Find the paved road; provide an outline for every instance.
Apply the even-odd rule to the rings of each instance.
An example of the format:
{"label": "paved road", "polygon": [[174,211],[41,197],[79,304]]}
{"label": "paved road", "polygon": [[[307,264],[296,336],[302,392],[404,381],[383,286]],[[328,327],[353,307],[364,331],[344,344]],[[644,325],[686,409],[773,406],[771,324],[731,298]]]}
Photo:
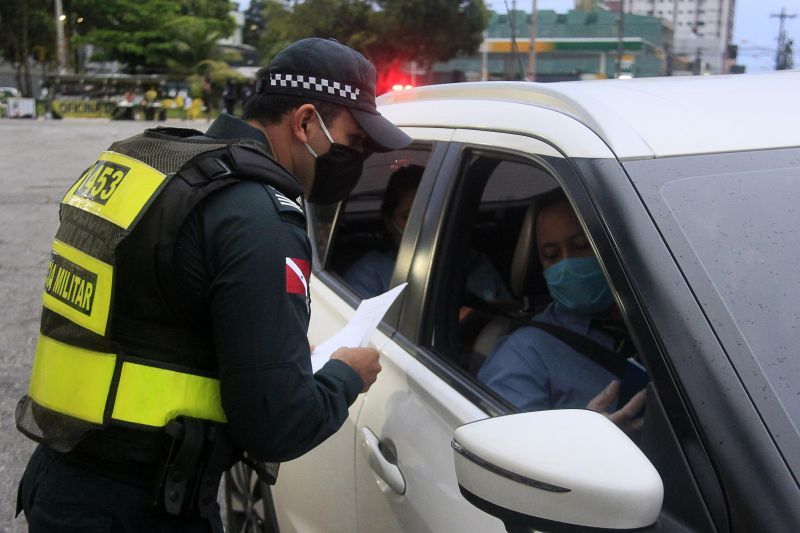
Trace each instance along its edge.
{"label": "paved road", "polygon": [[[131,136],[153,125],[143,122],[112,122],[103,120],[25,121],[0,120],[0,303],[0,424],[0,533],[22,532],[27,530],[24,519],[13,519],[17,483],[34,445],[15,430],[14,409],[18,400],[27,390],[39,321],[41,288],[49,253],[49,245],[58,224],[58,202],[65,191],[102,150],[114,140]],[[190,125],[204,130],[205,122]]]}

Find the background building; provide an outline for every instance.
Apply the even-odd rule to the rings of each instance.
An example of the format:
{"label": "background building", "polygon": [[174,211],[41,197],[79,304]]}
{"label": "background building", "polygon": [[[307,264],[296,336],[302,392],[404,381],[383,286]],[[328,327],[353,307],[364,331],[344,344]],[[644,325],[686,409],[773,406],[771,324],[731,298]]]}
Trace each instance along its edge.
{"label": "background building", "polygon": [[626,13],[655,16],[659,17],[671,25],[674,30],[674,41],[673,53],[686,62],[693,65],[693,73],[729,73],[735,61],[730,46],[732,42],[735,0],[613,0],[604,2],[609,10],[618,11],[621,2]]}
{"label": "background building", "polygon": [[[672,26],[661,19],[652,16],[626,15],[620,34],[619,14],[605,10],[589,10],[575,9],[563,15],[551,10],[538,10],[536,46],[537,58],[537,81],[556,81],[603,78],[612,78],[618,75],[637,77],[667,75],[669,66],[667,56],[673,37]],[[525,78],[530,44],[529,35],[530,14],[519,10],[510,15],[492,12],[482,48],[482,53],[474,56],[457,58],[448,62],[434,65],[428,83],[480,80],[484,78],[491,80],[517,80]]]}

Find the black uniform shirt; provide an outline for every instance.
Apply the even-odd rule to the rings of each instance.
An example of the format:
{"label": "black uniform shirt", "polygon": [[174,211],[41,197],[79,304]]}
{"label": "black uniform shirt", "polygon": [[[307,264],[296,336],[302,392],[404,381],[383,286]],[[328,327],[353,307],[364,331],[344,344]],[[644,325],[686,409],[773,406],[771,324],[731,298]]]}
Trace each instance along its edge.
{"label": "black uniform shirt", "polygon": [[[273,188],[257,182],[241,182],[213,194],[194,210],[183,226],[177,240],[174,265],[187,300],[207,307],[218,360],[222,402],[229,424],[230,433],[237,445],[259,460],[284,461],[300,456],[337,431],[347,417],[348,409],[363,387],[363,382],[356,372],[343,362],[334,359],[312,375],[307,330],[309,319],[307,292],[300,279],[287,265],[287,260],[301,266],[311,264],[311,249],[300,207]],[[267,142],[261,131],[230,115],[222,114],[205,134],[212,138],[246,138]]]}

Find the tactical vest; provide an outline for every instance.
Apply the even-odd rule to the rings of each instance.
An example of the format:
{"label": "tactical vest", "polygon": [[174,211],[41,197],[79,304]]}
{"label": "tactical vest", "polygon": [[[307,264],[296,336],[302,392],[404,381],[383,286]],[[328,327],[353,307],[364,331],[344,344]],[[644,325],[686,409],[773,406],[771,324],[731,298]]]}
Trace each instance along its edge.
{"label": "tactical vest", "polygon": [[[172,303],[178,298],[169,293],[176,285],[169,279],[175,242],[180,227],[192,210],[209,194],[243,180],[255,180],[270,185],[292,199],[302,192],[295,178],[273,160],[260,142],[243,140],[229,141],[204,138],[195,130],[159,128],[113,144],[71,187],[60,204],[60,226],[53,242],[42,298],[43,312],[28,394],[19,401],[16,413],[17,426],[26,436],[66,453],[95,431],[114,426],[160,432],[174,417],[185,416],[225,423],[210,332],[184,324]],[[118,286],[120,267],[135,271],[136,288]]]}

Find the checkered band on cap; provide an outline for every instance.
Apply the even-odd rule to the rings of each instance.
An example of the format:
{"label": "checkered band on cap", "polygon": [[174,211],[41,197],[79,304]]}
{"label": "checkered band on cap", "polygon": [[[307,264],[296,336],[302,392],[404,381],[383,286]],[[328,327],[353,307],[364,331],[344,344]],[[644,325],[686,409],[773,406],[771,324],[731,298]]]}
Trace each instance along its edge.
{"label": "checkered band on cap", "polygon": [[312,76],[293,74],[270,73],[269,85],[275,87],[288,87],[309,90],[329,95],[337,96],[355,101],[357,101],[360,93],[360,89],[356,87],[338,82]]}

